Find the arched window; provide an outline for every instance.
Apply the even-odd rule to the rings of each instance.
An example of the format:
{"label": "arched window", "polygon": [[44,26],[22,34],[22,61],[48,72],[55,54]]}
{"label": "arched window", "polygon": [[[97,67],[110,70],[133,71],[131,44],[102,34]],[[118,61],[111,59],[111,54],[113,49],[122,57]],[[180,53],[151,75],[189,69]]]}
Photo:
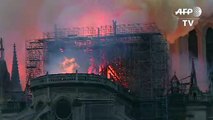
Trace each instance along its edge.
{"label": "arched window", "polygon": [[59,100],[58,100],[55,105],[55,113],[57,118],[62,119],[67,119],[71,120],[71,113],[72,115],[71,111],[72,113],[71,105],[70,101],[64,98],[63,98]]}

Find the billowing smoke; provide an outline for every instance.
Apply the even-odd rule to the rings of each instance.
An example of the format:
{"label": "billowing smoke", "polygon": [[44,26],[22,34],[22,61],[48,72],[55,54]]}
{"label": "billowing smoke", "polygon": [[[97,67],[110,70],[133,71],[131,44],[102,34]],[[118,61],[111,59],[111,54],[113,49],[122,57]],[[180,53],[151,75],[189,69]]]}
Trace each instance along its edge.
{"label": "billowing smoke", "polygon": [[[188,48],[188,42],[186,38],[184,42],[179,42],[181,41],[175,42],[178,40],[182,40],[181,36],[186,36],[190,30],[191,31],[199,22],[200,21],[195,21],[195,23],[193,27],[184,27],[182,23],[178,20],[178,17],[174,15],[174,11],[175,11],[179,8],[193,8],[194,6],[198,6],[202,8],[202,15],[200,16],[200,20],[205,21],[205,19],[209,19],[213,14],[213,7],[212,9],[213,1],[211,0],[145,0],[148,6],[149,19],[155,22],[161,31],[166,37],[169,42],[175,45],[172,45],[172,49],[176,49],[174,52],[173,50],[171,54],[172,64],[172,71],[170,72],[175,72],[182,78],[190,74],[191,66],[191,61],[189,58],[190,54],[186,48]],[[197,71],[197,76],[199,85],[202,90],[207,90],[208,86],[208,81],[206,68],[205,64],[207,63],[201,59],[203,58],[198,58],[195,63],[198,73]],[[199,54],[204,54],[201,52],[199,52]],[[183,49],[182,50],[183,47],[187,47]]]}
{"label": "billowing smoke", "polygon": [[60,66],[62,70],[62,72],[67,73],[75,73],[76,71],[76,69],[77,71],[79,67],[80,69],[80,67],[77,62],[75,58],[69,58],[65,57],[63,62],[62,62]]}
{"label": "billowing smoke", "polygon": [[[156,23],[159,28],[161,31],[161,32],[165,34],[168,40],[172,43],[179,37],[182,36],[186,35],[190,30],[194,29],[194,27],[183,27],[182,23],[179,23],[178,18],[178,17],[174,15],[174,12],[179,8],[193,8],[194,6],[198,6],[202,8],[203,13],[201,17],[199,18],[206,18],[210,17],[213,13],[213,9],[211,6],[213,5],[213,1],[211,0],[145,0],[149,13],[149,18]],[[198,22],[199,21],[194,21],[197,22],[193,25],[195,26]]]}
{"label": "billowing smoke", "polygon": [[149,21],[155,22],[162,32],[166,34],[167,38],[171,41],[173,41],[178,37],[187,33],[190,29],[179,27],[177,19],[173,14],[178,7],[191,7],[195,5],[200,6],[203,10],[203,17],[207,17],[211,15],[213,2],[212,0],[202,0],[198,1],[192,0],[81,0],[79,3],[79,0],[12,0],[0,0],[0,35],[5,39],[7,64],[9,64],[9,69],[11,72],[12,51],[11,47],[14,42],[18,43],[17,44],[18,54],[21,77],[23,84],[25,80],[25,72],[24,68],[25,66],[24,57],[25,48],[24,50],[25,41],[34,38],[38,38],[38,36],[41,36],[41,32],[51,31],[54,25],[56,24],[63,27],[92,26],[98,26],[107,24],[111,24],[112,19],[116,19],[120,23],[145,23]]}

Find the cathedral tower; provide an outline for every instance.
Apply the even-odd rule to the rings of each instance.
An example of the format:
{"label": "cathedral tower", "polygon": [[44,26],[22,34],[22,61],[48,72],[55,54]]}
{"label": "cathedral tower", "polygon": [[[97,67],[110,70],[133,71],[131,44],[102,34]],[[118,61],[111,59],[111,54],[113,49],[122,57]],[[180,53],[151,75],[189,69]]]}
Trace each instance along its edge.
{"label": "cathedral tower", "polygon": [[12,67],[12,71],[11,75],[12,73],[11,77],[12,87],[12,91],[22,91],[21,87],[19,74],[18,63],[16,51],[16,45],[14,44],[13,59]]}
{"label": "cathedral tower", "polygon": [[5,98],[7,94],[4,93],[7,91],[8,91],[10,83],[10,77],[9,73],[7,69],[6,61],[4,59],[4,52],[3,41],[1,37],[0,42],[0,102],[2,103]]}

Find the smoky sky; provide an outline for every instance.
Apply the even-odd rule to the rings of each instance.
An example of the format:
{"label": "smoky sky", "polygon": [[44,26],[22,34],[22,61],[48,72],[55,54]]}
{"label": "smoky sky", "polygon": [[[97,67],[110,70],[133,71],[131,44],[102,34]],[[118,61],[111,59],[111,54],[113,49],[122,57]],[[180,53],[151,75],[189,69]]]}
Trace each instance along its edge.
{"label": "smoky sky", "polygon": [[[61,27],[65,27],[92,26],[96,26],[112,24],[112,20],[114,19],[118,21],[118,23],[145,23],[149,21],[156,23],[163,33],[168,33],[169,38],[172,39],[176,38],[190,30],[178,29],[177,20],[173,15],[174,10],[179,7],[189,7],[197,5],[202,7],[204,11],[204,16],[209,17],[211,14],[213,2],[212,0],[145,0],[0,0],[0,36],[3,37],[4,41],[6,55],[6,59],[8,66],[9,71],[11,71],[12,53],[12,44],[15,43],[17,44],[17,52],[19,63],[19,67],[22,81],[22,85],[24,84],[25,74],[25,41],[42,37],[42,32],[52,31],[55,24]],[[178,32],[172,32],[178,30]]]}
{"label": "smoky sky", "polygon": [[6,55],[6,59],[8,66],[9,71],[11,71],[12,53],[12,47],[13,43],[17,43],[17,48],[19,67],[20,72],[23,85],[25,81],[25,58],[25,41],[33,39],[41,38],[43,32],[52,31],[55,24],[59,26],[64,27],[93,26],[97,26],[102,25],[111,24],[112,20],[116,19],[124,23],[143,22],[143,17],[145,17],[145,13],[132,8],[129,8],[128,1],[124,1],[106,0],[53,0],[0,0],[0,36],[3,37]]}

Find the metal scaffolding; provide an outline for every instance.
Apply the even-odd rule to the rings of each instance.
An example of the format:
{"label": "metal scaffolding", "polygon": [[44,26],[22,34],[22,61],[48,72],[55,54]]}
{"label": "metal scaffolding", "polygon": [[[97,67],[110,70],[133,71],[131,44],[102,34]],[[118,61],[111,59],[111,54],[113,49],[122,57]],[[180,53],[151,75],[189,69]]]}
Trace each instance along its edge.
{"label": "metal scaffolding", "polygon": [[96,68],[99,68],[99,74],[104,75],[119,83],[128,88],[136,94],[139,101],[140,108],[139,111],[141,115],[138,115],[138,119],[143,120],[166,120],[168,115],[167,112],[167,100],[164,95],[165,89],[165,84],[168,79],[168,46],[166,40],[163,39],[162,36],[157,28],[154,24],[149,24],[145,25],[139,24],[125,24],[117,25],[115,21],[113,21],[113,25],[109,25],[97,27],[72,28],[68,29],[63,29],[55,27],[55,32],[51,33],[44,33],[44,37],[43,39],[28,41],[26,45],[26,49],[27,53],[26,58],[26,66],[27,84],[26,88],[28,88],[31,79],[41,75],[45,74],[45,63],[48,59],[48,47],[46,44],[51,41],[60,41],[69,42],[72,47],[85,50],[89,55],[95,57],[94,52],[100,55],[96,60],[102,65],[97,65]]}
{"label": "metal scaffolding", "polygon": [[45,45],[45,41],[43,39],[39,39],[37,40],[27,41],[25,47],[26,45],[26,83],[25,92],[27,92],[27,95],[29,91],[30,81],[32,79],[39,76],[40,75],[44,74],[45,70],[44,68],[45,54],[45,49],[46,51]]}

